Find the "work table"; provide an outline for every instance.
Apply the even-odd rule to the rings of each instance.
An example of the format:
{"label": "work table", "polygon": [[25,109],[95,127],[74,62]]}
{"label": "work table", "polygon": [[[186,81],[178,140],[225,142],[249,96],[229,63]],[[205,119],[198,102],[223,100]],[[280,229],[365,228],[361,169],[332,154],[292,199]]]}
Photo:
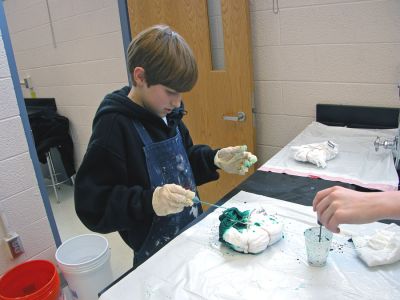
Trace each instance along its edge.
{"label": "work table", "polygon": [[[335,182],[318,179],[304,177],[300,177],[261,171],[257,171],[250,176],[216,203],[218,205],[223,205],[229,200],[236,197],[239,192],[247,192],[268,197],[284,200],[279,202],[287,202],[299,204],[306,210],[305,218],[308,218],[308,222],[314,218],[310,208],[311,205],[316,193],[321,190],[337,185],[356,190],[366,190],[353,185],[339,182]],[[159,265],[160,271],[168,269],[175,265],[174,262],[165,262],[166,266],[158,264],[166,259],[160,260],[160,255],[155,259],[151,258],[136,270],[131,270],[119,278],[103,291],[101,299],[115,299],[112,297],[109,298],[110,294],[110,290],[121,289],[126,289],[126,277],[133,282],[139,278],[147,277],[146,282],[151,282],[159,271],[154,268]],[[343,240],[346,244],[348,253],[343,258],[339,257],[339,262],[337,261],[338,257],[337,255],[344,255],[342,254],[333,254],[332,263],[330,270],[325,267],[320,269],[306,266],[307,264],[302,265],[300,271],[309,273],[312,277],[317,272],[324,272],[331,273],[328,275],[339,275],[337,274],[330,274],[342,264],[349,264],[349,266],[354,263],[354,272],[366,271],[366,276],[372,276],[373,270],[365,267],[354,255],[350,242],[346,242],[347,239]],[[193,243],[190,240],[190,234],[186,233],[193,229],[192,227],[199,223],[208,223],[210,222],[204,219],[215,211],[216,207],[212,207],[185,228],[182,231],[175,240],[179,240],[179,242],[175,241],[174,247],[183,253],[196,250],[199,244]],[[388,268],[384,267],[378,272],[389,272],[393,275],[394,274],[392,266]],[[178,264],[181,268],[185,268],[185,264],[183,260]],[[246,258],[243,258],[243,264],[253,257],[247,256]],[[198,276],[189,273],[188,277],[192,276],[190,280],[199,281],[192,277]],[[345,284],[352,286],[354,283],[352,279]],[[166,251],[162,255],[168,255],[176,252]],[[180,289],[183,287],[171,285],[170,288]],[[182,237],[186,235],[189,237],[186,243]],[[203,299],[196,294],[193,299]],[[313,293],[315,287],[310,287],[309,291]],[[197,293],[200,287],[195,286],[194,289]],[[304,292],[304,291],[295,290],[290,293]],[[238,263],[238,260],[233,259],[232,264]],[[342,248],[335,249],[336,252],[340,250],[343,254]],[[168,291],[166,288],[171,283],[166,283],[165,289]],[[274,257],[278,257],[276,253],[272,252]],[[154,285],[160,284],[160,282],[155,281]],[[295,238],[295,240],[299,238],[298,232]],[[149,270],[153,270],[154,274],[150,274]],[[299,286],[300,290],[303,288],[301,283]],[[138,272],[143,272],[141,276],[139,276]],[[342,287],[349,290],[349,286]],[[228,256],[227,261],[233,258]],[[186,286],[191,286],[191,283],[187,283]],[[301,293],[296,295],[301,296],[305,296]],[[133,287],[132,287],[132,291],[138,289]],[[150,268],[145,268],[147,263]],[[199,285],[204,287],[204,282]],[[203,244],[205,240],[203,236],[202,242]],[[136,283],[142,287],[142,283]],[[289,233],[288,239],[292,238]],[[345,270],[342,272],[349,272],[349,270]],[[321,282],[320,284],[326,284],[326,282]],[[296,249],[297,252],[304,252]],[[216,229],[211,228],[211,232]],[[120,281],[125,281],[123,285]],[[187,249],[183,249],[182,247],[187,247]],[[288,243],[287,239],[284,243]],[[307,286],[306,282],[303,286]],[[399,290],[398,286],[395,290]],[[331,291],[335,290],[333,287]],[[400,222],[394,222],[398,224]],[[154,257],[157,257],[157,253]],[[193,265],[194,261],[191,262]]]}

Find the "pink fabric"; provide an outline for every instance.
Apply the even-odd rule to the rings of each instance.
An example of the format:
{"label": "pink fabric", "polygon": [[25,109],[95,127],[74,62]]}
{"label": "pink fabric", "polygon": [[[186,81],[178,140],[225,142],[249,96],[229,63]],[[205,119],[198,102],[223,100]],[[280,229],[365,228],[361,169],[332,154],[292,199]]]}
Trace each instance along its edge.
{"label": "pink fabric", "polygon": [[399,188],[396,186],[381,184],[370,184],[361,182],[356,180],[343,177],[337,177],[326,175],[316,174],[312,174],[312,172],[301,172],[288,169],[273,168],[264,165],[257,170],[261,171],[279,173],[283,173],[291,175],[299,176],[304,177],[313,177],[331,181],[337,181],[346,183],[353,184],[366,188],[371,189],[375,189],[383,191],[395,191]]}

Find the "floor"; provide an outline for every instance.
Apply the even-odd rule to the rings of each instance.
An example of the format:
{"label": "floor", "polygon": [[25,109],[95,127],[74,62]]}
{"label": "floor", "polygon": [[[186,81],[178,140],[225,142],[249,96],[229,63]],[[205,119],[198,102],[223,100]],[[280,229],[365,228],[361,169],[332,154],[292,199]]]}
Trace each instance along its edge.
{"label": "floor", "polygon": [[[52,188],[48,188],[48,194],[50,199],[51,205],[58,229],[62,242],[72,237],[82,234],[91,233],[81,222],[78,218],[75,212],[73,194],[73,187],[68,185],[62,184],[58,192],[60,203],[57,202]],[[123,242],[118,233],[112,233],[103,235],[109,242],[111,250],[111,263],[114,279],[117,278],[132,267],[133,257],[133,251]]]}

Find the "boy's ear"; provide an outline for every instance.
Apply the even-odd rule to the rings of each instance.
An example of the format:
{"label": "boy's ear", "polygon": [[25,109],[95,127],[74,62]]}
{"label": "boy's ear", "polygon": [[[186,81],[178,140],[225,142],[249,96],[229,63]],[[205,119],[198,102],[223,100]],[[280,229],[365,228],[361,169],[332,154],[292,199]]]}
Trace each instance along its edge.
{"label": "boy's ear", "polygon": [[142,86],[146,84],[145,73],[144,69],[141,67],[135,67],[132,73],[133,79],[136,84],[136,86]]}

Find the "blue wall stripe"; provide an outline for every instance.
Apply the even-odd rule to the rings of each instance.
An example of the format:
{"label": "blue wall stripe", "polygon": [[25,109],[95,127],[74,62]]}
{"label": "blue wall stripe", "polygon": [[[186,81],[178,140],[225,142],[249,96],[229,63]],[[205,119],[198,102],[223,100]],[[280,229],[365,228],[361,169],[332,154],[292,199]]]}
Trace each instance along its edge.
{"label": "blue wall stripe", "polygon": [[[127,57],[127,49],[129,44],[131,40],[131,34],[128,11],[127,7],[127,3],[126,0],[118,0],[118,4],[119,10],[120,19],[122,35],[125,58]],[[128,70],[127,71],[129,83],[131,83],[131,76]]]}
{"label": "blue wall stripe", "polygon": [[39,188],[44,204],[47,215],[54,238],[57,247],[61,245],[61,241],[52,210],[51,209],[49,198],[46,190],[37,155],[36,150],[31,132],[31,129],[25,105],[15,60],[7,24],[3,5],[3,1],[0,1],[0,28],[7,58],[16,96],[22,122],[29,149],[29,153],[32,160]]}

